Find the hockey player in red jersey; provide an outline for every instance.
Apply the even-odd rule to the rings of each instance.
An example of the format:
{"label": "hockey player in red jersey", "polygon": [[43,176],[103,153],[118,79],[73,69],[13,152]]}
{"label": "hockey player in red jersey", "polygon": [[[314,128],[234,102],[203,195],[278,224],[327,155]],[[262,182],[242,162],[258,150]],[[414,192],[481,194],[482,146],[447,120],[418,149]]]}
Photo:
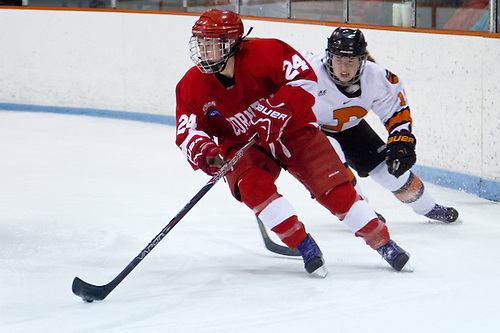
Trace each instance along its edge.
{"label": "hockey player in red jersey", "polygon": [[[422,182],[410,169],[416,161],[415,146],[417,141],[412,133],[412,120],[403,85],[398,77],[373,61],[366,61],[368,56],[364,35],[359,29],[337,28],[328,39],[326,53],[316,54],[304,51],[304,56],[318,75],[318,95],[313,110],[324,133],[338,141],[350,167],[356,170],[361,177],[369,176],[378,183],[392,192],[397,199],[411,207],[416,213],[441,222],[454,222],[458,216],[457,210],[452,207],[447,207],[437,204]],[[371,109],[378,116],[389,133],[387,144],[381,139],[363,118]]]}
{"label": "hockey player in red jersey", "polygon": [[194,169],[200,169],[209,175],[214,175],[253,134],[258,133],[258,139],[226,175],[226,180],[234,197],[248,206],[260,220],[280,238],[289,248],[297,248],[303,257],[305,268],[308,273],[324,273],[324,260],[319,247],[300,221],[292,205],[278,192],[275,182],[283,167],[309,190],[320,203],[341,220],[359,237],[380,253],[389,264],[400,271],[409,259],[409,254],[391,240],[386,226],[378,218],[367,202],[360,197],[354,189],[345,168],[324,134],[318,129],[312,107],[315,101],[314,92],[317,85],[317,78],[311,67],[298,52],[282,41],[274,39],[243,40],[243,24],[239,16],[233,12],[214,9],[202,14],[193,26],[190,47],[191,58],[195,64],[181,79],[176,88],[176,117],[177,127],[176,142]]}

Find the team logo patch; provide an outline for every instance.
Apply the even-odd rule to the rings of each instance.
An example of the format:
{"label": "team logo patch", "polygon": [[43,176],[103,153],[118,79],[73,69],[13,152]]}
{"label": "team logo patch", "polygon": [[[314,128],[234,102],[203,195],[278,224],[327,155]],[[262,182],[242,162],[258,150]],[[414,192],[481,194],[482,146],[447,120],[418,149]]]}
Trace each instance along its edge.
{"label": "team logo patch", "polygon": [[397,84],[399,81],[398,77],[394,74],[386,69],[386,77],[389,82],[393,84]]}
{"label": "team logo patch", "polygon": [[221,113],[217,110],[217,109],[214,108],[210,109],[207,113],[207,118],[210,118],[218,116],[222,117]]}

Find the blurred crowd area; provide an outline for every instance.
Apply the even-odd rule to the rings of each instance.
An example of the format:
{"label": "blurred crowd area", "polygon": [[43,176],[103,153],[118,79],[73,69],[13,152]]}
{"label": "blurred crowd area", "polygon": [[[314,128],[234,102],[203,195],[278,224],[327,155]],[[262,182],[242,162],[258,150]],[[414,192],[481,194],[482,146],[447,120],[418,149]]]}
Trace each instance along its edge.
{"label": "blurred crowd area", "polygon": [[216,8],[223,10],[231,10],[242,15],[265,17],[286,18],[374,25],[412,27],[419,28],[470,31],[498,32],[499,14],[497,8],[500,0],[424,0],[402,1],[370,0],[335,0],[331,1],[301,0],[0,0],[0,5],[9,6],[95,8],[127,9],[157,11],[204,12],[209,9]]}

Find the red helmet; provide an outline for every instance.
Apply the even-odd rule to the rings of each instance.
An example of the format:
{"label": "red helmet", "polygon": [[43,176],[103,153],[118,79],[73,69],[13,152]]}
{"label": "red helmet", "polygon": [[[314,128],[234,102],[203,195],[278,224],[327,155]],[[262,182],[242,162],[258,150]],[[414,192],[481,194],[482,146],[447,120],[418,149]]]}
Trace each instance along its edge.
{"label": "red helmet", "polygon": [[200,17],[195,23],[192,29],[193,35],[198,37],[225,38],[237,41],[242,38],[244,30],[242,21],[238,14],[226,10],[222,11],[217,9],[213,9],[204,13]]}
{"label": "red helmet", "polygon": [[239,51],[243,37],[243,24],[238,14],[230,11],[224,11],[213,9],[201,15],[192,28],[192,35],[190,39],[190,49],[191,59],[203,73],[217,73],[224,70],[229,59]]}

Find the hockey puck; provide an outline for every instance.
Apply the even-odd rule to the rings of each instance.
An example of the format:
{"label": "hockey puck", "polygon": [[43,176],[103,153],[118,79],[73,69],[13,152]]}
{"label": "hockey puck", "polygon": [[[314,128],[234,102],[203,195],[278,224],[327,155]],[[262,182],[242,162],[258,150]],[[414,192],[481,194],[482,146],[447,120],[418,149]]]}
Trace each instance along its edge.
{"label": "hockey puck", "polygon": [[83,299],[84,302],[88,303],[92,303],[94,301],[91,299]]}

